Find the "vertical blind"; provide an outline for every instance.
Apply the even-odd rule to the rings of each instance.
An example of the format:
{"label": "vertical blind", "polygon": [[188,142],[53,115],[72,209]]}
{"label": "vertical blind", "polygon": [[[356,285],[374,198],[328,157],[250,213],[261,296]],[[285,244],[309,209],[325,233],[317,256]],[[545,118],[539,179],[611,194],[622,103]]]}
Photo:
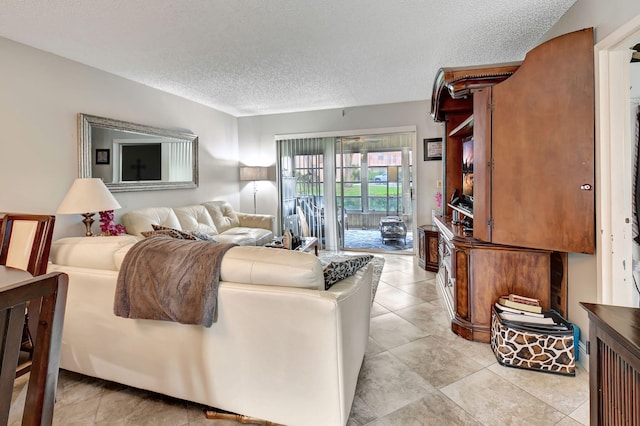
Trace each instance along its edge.
{"label": "vertical blind", "polygon": [[335,211],[335,138],[302,138],[277,140],[278,160],[279,208],[279,216],[282,229],[290,229],[297,235],[318,237],[321,247],[333,250],[338,249],[336,216]]}

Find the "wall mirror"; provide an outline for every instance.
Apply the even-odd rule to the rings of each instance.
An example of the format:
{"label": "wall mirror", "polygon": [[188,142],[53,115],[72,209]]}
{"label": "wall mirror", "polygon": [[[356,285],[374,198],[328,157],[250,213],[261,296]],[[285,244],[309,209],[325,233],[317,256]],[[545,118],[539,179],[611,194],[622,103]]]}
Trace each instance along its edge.
{"label": "wall mirror", "polygon": [[191,133],[148,126],[80,113],[78,116],[80,177],[101,177],[108,188],[113,192],[193,188],[198,187],[198,137]]}

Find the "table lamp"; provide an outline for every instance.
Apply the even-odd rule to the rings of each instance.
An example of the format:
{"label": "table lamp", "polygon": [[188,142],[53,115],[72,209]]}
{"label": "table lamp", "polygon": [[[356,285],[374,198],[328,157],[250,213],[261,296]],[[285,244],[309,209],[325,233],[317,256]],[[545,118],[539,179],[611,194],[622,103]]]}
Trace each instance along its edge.
{"label": "table lamp", "polygon": [[77,178],[73,183],[57,210],[56,214],[80,214],[84,217],[83,222],[86,227],[86,236],[92,236],[91,226],[94,221],[93,216],[95,212],[105,211],[119,209],[121,207],[100,178]]}

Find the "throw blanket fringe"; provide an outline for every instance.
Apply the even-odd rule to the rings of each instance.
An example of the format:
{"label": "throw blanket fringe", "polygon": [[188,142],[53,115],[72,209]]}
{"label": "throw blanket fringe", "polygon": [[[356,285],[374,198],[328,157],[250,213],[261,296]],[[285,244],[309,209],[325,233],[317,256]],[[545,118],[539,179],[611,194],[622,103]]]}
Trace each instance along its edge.
{"label": "throw blanket fringe", "polygon": [[209,327],[213,324],[216,314],[220,267],[223,255],[235,244],[175,239],[163,236],[154,236],[140,241],[130,249],[123,260],[117,282],[114,304],[114,314],[126,318],[163,320],[189,324],[197,324]]}

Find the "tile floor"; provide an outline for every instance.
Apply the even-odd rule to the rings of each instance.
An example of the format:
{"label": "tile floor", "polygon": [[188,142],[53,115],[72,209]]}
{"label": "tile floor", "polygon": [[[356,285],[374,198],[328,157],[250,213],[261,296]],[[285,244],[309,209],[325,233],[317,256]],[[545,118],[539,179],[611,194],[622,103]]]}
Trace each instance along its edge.
{"label": "tile floor", "polygon": [[[386,261],[372,310],[369,345],[362,368],[348,426],[473,425],[589,425],[588,373],[579,367],[575,378],[503,367],[497,364],[488,344],[471,342],[456,336],[450,331],[446,315],[435,285],[435,274],[418,269],[414,256],[384,254]],[[61,370],[53,425],[188,425],[233,426],[237,422],[205,419],[201,406]],[[16,382],[14,393],[15,406],[24,396],[25,375]],[[9,425],[19,425],[19,415],[12,412]]]}

